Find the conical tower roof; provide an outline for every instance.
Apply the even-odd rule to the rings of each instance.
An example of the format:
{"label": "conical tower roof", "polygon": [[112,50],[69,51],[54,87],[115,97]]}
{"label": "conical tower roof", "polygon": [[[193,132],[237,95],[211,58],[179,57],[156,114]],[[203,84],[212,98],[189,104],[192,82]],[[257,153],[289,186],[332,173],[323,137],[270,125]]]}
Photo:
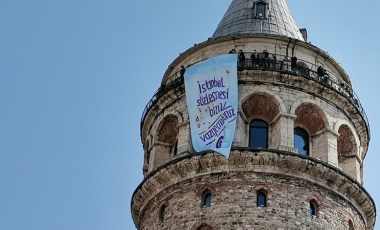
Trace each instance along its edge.
{"label": "conical tower roof", "polygon": [[213,36],[214,38],[228,35],[249,34],[257,34],[261,33],[281,35],[298,39],[304,41],[303,37],[298,28],[286,4],[285,0],[233,0],[227,11],[218,26]]}

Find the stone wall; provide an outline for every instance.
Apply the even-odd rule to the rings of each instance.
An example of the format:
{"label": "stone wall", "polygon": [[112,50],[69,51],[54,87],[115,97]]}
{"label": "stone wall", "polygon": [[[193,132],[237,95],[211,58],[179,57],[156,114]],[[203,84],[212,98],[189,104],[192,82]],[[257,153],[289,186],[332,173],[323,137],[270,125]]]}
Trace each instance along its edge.
{"label": "stone wall", "polygon": [[[232,173],[195,178],[177,185],[160,193],[151,207],[146,210],[146,216],[140,229],[152,230],[161,229],[186,230],[202,220],[207,223],[212,223],[219,229],[245,229],[249,230],[256,229],[261,230],[266,229],[270,230],[277,229],[291,229],[298,230],[303,229],[324,230],[329,229],[344,230],[348,229],[348,219],[352,220],[358,230],[365,229],[363,221],[358,218],[359,214],[347,206],[347,202],[328,191],[314,184],[288,177],[263,173]],[[268,190],[268,207],[256,207],[256,192],[263,187]],[[319,214],[315,217],[308,216],[309,201],[310,197],[318,197],[319,205]],[[207,208],[201,206],[201,192],[209,188],[212,192],[212,206]],[[160,203],[166,203],[165,217],[162,223],[158,218]]]}
{"label": "stone wall", "polygon": [[[265,152],[247,152],[235,151],[229,160],[218,154],[210,154],[192,157],[190,161],[180,161],[158,171],[143,183],[135,195],[132,206],[135,212],[135,222],[140,230],[159,229],[191,229],[199,223],[206,223],[214,229],[295,229],[331,229],[344,230],[348,229],[348,222],[353,221],[356,230],[373,229],[373,202],[366,192],[357,184],[347,178],[337,170],[326,165],[296,156]],[[267,195],[267,207],[257,207],[256,198],[258,190],[264,190]],[[202,195],[206,190],[211,192],[212,196],[211,207],[202,207]],[[316,216],[311,217],[308,212],[310,200],[316,201],[318,207]],[[162,205],[165,205],[164,218],[159,219]],[[367,204],[361,203],[366,200],[371,202]]]}

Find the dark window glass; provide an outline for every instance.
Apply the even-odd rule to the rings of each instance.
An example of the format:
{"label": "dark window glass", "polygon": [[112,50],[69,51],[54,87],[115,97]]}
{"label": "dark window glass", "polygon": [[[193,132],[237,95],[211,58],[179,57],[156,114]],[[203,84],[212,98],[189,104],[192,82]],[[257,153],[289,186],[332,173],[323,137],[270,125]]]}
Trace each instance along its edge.
{"label": "dark window glass", "polygon": [[266,4],[264,3],[257,3],[256,6],[256,16],[259,17],[265,17],[265,12]]}
{"label": "dark window glass", "polygon": [[316,216],[317,214],[317,208],[314,202],[312,201],[310,201],[309,214],[310,217]]}
{"label": "dark window glass", "polygon": [[354,226],[352,221],[350,219],[348,223],[349,225],[349,230],[354,230]]}
{"label": "dark window glass", "polygon": [[203,206],[204,207],[211,207],[211,199],[212,197],[210,192],[206,192],[203,196],[203,202],[202,200]]}
{"label": "dark window glass", "polygon": [[265,149],[268,148],[268,126],[266,122],[262,120],[253,120],[250,124],[250,132],[249,143],[249,147],[254,148],[261,148]]}
{"label": "dark window glass", "polygon": [[257,193],[257,206],[260,207],[266,207],[267,200],[266,195],[264,192],[261,191]]}
{"label": "dark window glass", "polygon": [[161,222],[163,222],[165,218],[166,205],[162,205],[160,209],[159,216],[160,223]]}
{"label": "dark window glass", "polygon": [[178,149],[177,151],[178,145],[178,140],[177,138],[173,147],[173,154],[175,157],[178,153]]}
{"label": "dark window glass", "polygon": [[309,136],[305,129],[299,128],[295,128],[294,133],[294,147],[298,150],[298,154],[302,155],[306,155],[309,156]]}

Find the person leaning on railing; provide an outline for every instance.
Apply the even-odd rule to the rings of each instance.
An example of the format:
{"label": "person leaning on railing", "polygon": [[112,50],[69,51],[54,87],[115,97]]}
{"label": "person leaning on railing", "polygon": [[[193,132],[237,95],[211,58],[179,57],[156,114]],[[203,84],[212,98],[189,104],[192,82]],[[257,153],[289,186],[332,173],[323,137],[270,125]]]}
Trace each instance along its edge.
{"label": "person leaning on railing", "polygon": [[296,69],[297,61],[297,57],[293,56],[291,59],[291,68],[294,72]]}
{"label": "person leaning on railing", "polygon": [[253,68],[257,67],[257,57],[258,59],[257,55],[256,50],[253,50],[252,55],[251,53],[252,66]]}
{"label": "person leaning on railing", "polygon": [[323,81],[321,82],[328,83],[328,78],[327,71],[321,66],[320,65],[317,69],[317,74],[319,79]]}
{"label": "person leaning on railing", "polygon": [[239,69],[239,70],[243,70],[244,69],[245,59],[245,55],[243,51],[241,50],[240,49],[238,53],[239,67],[238,65]]}
{"label": "person leaning on railing", "polygon": [[272,63],[272,68],[274,69],[278,69],[277,66],[277,59],[275,54],[273,54],[272,57],[271,61]]}

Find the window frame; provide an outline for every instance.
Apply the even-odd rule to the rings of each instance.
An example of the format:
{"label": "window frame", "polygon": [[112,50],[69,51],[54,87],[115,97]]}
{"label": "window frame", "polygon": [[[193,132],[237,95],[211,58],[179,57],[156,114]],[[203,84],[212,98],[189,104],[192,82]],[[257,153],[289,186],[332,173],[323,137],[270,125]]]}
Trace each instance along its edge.
{"label": "window frame", "polygon": [[254,13],[255,17],[260,18],[267,18],[267,11],[268,3],[264,1],[258,1],[254,3]]}
{"label": "window frame", "polygon": [[[267,207],[267,193],[265,191],[261,190],[259,190],[258,192],[257,190],[256,199],[256,203],[257,207],[263,208]],[[260,200],[260,197],[263,197],[264,201],[263,205]]]}
{"label": "window frame", "polygon": [[310,200],[309,203],[308,216],[311,218],[317,217],[318,215],[318,203],[314,200]]}
{"label": "window frame", "polygon": [[[310,144],[310,136],[308,132],[303,128],[299,127],[295,127],[294,130],[294,148],[297,149],[297,153],[300,155],[306,156],[310,156],[311,155],[310,152],[311,147]],[[304,151],[306,146],[307,147],[305,155],[303,152],[299,151],[301,150],[297,147],[296,138],[297,137],[299,137],[303,139],[304,143]]]}
{"label": "window frame", "polygon": [[[269,125],[265,120],[259,119],[253,119],[249,124],[249,137],[248,144],[249,148],[256,149],[268,149],[269,145]],[[254,135],[253,131],[256,130],[263,130],[265,129],[266,134],[265,138],[265,142],[264,146],[262,145],[254,146],[253,141],[254,143]],[[257,126],[259,125],[254,126],[255,121],[256,122],[260,122],[261,124],[265,124],[265,128],[264,126]],[[258,137],[257,139],[259,139]],[[261,142],[260,144],[262,144]]]}
{"label": "window frame", "polygon": [[203,208],[207,208],[211,207],[212,203],[212,195],[211,191],[207,190],[203,193],[202,198],[202,206]]}

